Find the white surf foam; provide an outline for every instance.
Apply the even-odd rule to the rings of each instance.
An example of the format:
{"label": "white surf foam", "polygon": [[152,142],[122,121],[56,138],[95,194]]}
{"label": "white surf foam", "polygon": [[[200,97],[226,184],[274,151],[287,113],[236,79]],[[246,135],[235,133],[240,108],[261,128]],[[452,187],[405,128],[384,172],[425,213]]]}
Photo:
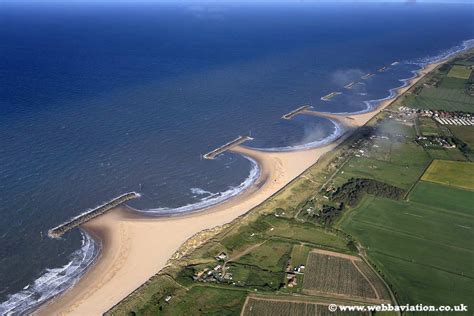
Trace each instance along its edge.
{"label": "white surf foam", "polygon": [[257,162],[253,159],[244,155],[245,158],[251,162],[252,166],[248,177],[240,184],[238,186],[232,187],[227,190],[222,192],[214,193],[197,188],[193,188],[191,192],[198,192],[210,195],[203,198],[198,202],[185,205],[180,207],[172,208],[165,207],[141,210],[137,210],[137,211],[156,216],[164,216],[177,215],[185,213],[190,213],[202,210],[218,204],[235,196],[246,190],[248,188],[260,177],[260,169]]}
{"label": "white surf foam", "polygon": [[469,39],[464,41],[460,44],[453,47],[449,49],[445,50],[434,56],[429,56],[410,61],[406,61],[405,63],[410,64],[416,64],[422,66],[426,66],[427,64],[439,62],[452,56],[464,50],[466,50],[474,47],[474,39]]}
{"label": "white surf foam", "polygon": [[334,131],[328,136],[322,139],[302,144],[287,146],[280,147],[264,148],[254,148],[261,151],[274,152],[282,152],[295,151],[315,148],[323,146],[334,141],[342,135],[345,131],[344,127],[338,122],[334,120],[329,119],[334,125]]}
{"label": "white surf foam", "polygon": [[207,195],[209,196],[214,195],[217,193],[213,193],[209,191],[199,188],[191,188],[190,190],[192,194],[197,195],[195,196],[200,195]]}
{"label": "white surf foam", "polygon": [[0,315],[22,315],[26,314],[52,298],[62,292],[74,285],[96,258],[99,252],[99,245],[86,233],[81,231],[82,237],[82,247],[74,252],[71,256],[71,261],[67,264],[59,268],[47,269],[38,279],[24,287],[22,291],[9,296],[6,301],[0,303]]}
{"label": "white surf foam", "polygon": [[[426,57],[421,58],[413,61],[406,61],[402,63],[407,64],[418,65],[420,69],[412,71],[413,76],[409,78],[399,79],[402,85],[398,87],[390,89],[388,96],[384,98],[365,101],[366,109],[358,112],[354,112],[353,114],[364,113],[372,110],[378,107],[381,102],[395,98],[398,90],[407,86],[412,79],[416,78],[419,74],[420,70],[424,68],[427,64],[436,63],[442,61],[460,52],[470,48],[474,47],[474,39],[470,39],[462,42],[461,44],[446,50],[434,56]],[[400,62],[396,62],[391,64],[396,66]]]}

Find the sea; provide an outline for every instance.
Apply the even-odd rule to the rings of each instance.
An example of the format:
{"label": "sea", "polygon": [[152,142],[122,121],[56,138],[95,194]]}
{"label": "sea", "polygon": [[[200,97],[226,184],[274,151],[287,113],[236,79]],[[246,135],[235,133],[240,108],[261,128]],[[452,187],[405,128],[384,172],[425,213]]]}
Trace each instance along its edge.
{"label": "sea", "polygon": [[[0,314],[22,314],[35,308],[71,286],[82,276],[97,257],[100,247],[89,235],[77,229],[56,240],[47,237],[47,230],[84,211],[129,191],[141,192],[142,197],[128,203],[131,207],[153,216],[170,216],[199,211],[238,194],[251,185],[259,175],[258,165],[252,159],[228,152],[213,160],[201,159],[203,154],[241,135],[250,135],[255,139],[245,144],[262,150],[285,151],[321,146],[337,138],[344,130],[334,122],[322,118],[299,116],[291,120],[281,120],[282,115],[302,105],[312,105],[316,110],[335,112],[362,112],[372,109],[406,83],[423,66],[474,45],[474,5],[406,3],[378,4],[319,3],[185,2],[1,2],[0,13]],[[334,91],[344,92],[328,101],[320,98]],[[351,90],[343,87],[353,81],[362,81]],[[359,79],[368,72],[375,75],[366,80]]]}

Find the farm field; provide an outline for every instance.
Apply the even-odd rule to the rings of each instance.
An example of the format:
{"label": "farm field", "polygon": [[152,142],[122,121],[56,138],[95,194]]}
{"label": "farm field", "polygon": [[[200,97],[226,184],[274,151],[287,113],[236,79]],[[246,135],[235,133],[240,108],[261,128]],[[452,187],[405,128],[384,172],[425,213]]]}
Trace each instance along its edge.
{"label": "farm field", "polygon": [[[396,291],[402,303],[449,304],[472,303],[472,298],[469,291],[463,291],[474,286],[472,271],[472,263],[474,259],[474,245],[465,241],[474,239],[474,215],[453,211],[449,208],[435,207],[413,202],[397,201],[372,197],[366,197],[360,205],[344,218],[340,228],[352,235],[364,246],[371,261]],[[420,201],[421,192],[417,192],[415,200]],[[454,290],[453,285],[457,290],[450,293],[447,289]],[[450,198],[445,205],[449,205]]]}
{"label": "farm field", "polygon": [[437,136],[439,135],[439,131],[436,123],[433,119],[425,117],[420,117],[419,120],[420,129],[423,136]]}
{"label": "farm field", "polygon": [[167,304],[160,313],[168,315],[199,315],[208,314],[231,315],[238,315],[248,292],[237,289],[230,289],[205,286],[195,286],[181,296],[176,296],[172,302],[172,304]]}
{"label": "farm field", "polygon": [[338,174],[335,180],[336,184],[340,185],[346,182],[351,178],[367,178],[377,180],[383,182],[405,189],[410,188],[419,178],[430,159],[429,155],[419,146],[413,143],[405,143],[401,144],[396,144],[392,145],[386,161],[377,159],[376,155],[373,159],[370,152],[369,157],[353,157]]}
{"label": "farm field", "polygon": [[458,189],[430,182],[419,181],[408,197],[410,202],[414,202],[431,207],[456,213],[462,213],[465,215],[474,216],[472,206],[474,202],[472,192],[466,190]]}
{"label": "farm field", "polygon": [[[417,92],[412,94],[407,94],[403,99],[404,104],[413,108],[453,111],[463,111],[467,112],[472,111],[474,103],[474,97],[465,92],[466,85],[469,83],[471,72],[469,68],[473,63],[466,59],[458,59],[452,66],[446,65],[442,66],[417,85]],[[428,83],[425,85],[422,83]]]}
{"label": "farm field", "polygon": [[[419,126],[424,135],[436,135],[461,139],[468,146],[474,143],[471,128],[436,124],[433,120],[422,118],[417,127],[413,119],[397,111],[407,100],[426,101],[425,108],[438,109],[445,107],[458,110],[463,107],[471,111],[474,103],[463,91],[467,80],[448,76],[451,63],[427,83],[421,82],[419,89],[399,99],[365,127],[358,130],[351,141],[331,152],[283,190],[238,220],[224,227],[196,248],[189,247],[180,258],[172,260],[162,273],[132,294],[109,314],[120,315],[180,315],[184,313],[194,315],[338,315],[327,310],[327,304],[388,303],[395,296],[399,304],[455,305],[463,303],[473,306],[474,273],[472,267],[474,260],[474,234],[473,191],[452,185],[453,177],[464,185],[469,181],[465,170],[457,166],[432,173],[443,178],[437,182],[420,180],[434,159],[467,161],[470,154],[467,146],[457,142],[455,148],[449,149],[433,144],[426,146],[416,140]],[[162,289],[157,286],[158,280],[168,282]]]}
{"label": "farm field", "polygon": [[[350,298],[364,298],[376,300],[380,299],[381,295],[377,292],[375,287],[370,283],[368,277],[361,273],[357,265],[361,259],[357,257],[322,251],[313,251],[309,253],[303,283],[303,292],[308,294],[317,295],[327,294]],[[371,278],[373,281],[377,278]]]}
{"label": "farm field", "polygon": [[421,178],[423,181],[427,181],[461,188],[465,189],[474,190],[474,163],[468,162],[464,162],[444,160],[433,160],[432,162]]}
{"label": "farm field", "polygon": [[261,269],[273,272],[278,272],[283,271],[290,257],[290,253],[292,249],[292,244],[271,241],[267,241],[250,252],[239,258],[236,262],[247,265],[256,266],[260,267]]}
{"label": "farm field", "polygon": [[463,79],[469,79],[471,72],[471,71],[469,68],[469,67],[461,65],[453,65],[451,69],[448,74],[448,77],[451,77]]}
{"label": "farm field", "polygon": [[310,244],[315,247],[319,247],[337,250],[345,252],[349,251],[347,247],[347,241],[338,236],[312,224],[306,223],[299,223],[278,218],[274,216],[270,216],[265,218],[266,222],[274,229],[269,229],[265,231],[265,236],[272,238],[282,238],[291,240],[298,243],[304,242]]}
{"label": "farm field", "polygon": [[430,109],[434,109],[450,111],[464,111],[468,112],[471,111],[474,104],[474,98],[464,93],[464,89],[435,88],[423,89],[419,96],[410,95],[406,100],[406,104],[413,108]]}
{"label": "farm field", "polygon": [[[277,315],[300,316],[314,316],[347,315],[347,313],[335,312],[329,312],[327,304],[320,304],[316,302],[291,300],[291,298],[280,298],[282,299],[271,298],[249,297],[243,309],[242,315],[247,316],[272,316]],[[351,315],[370,315],[369,313],[357,312],[351,312]]]}
{"label": "farm field", "polygon": [[474,126],[449,126],[449,129],[454,135],[455,136],[460,139],[465,143],[472,149],[474,149]]}
{"label": "farm field", "polygon": [[445,149],[447,148],[427,148],[426,150],[430,157],[434,160],[447,160],[464,161],[468,161],[468,159],[464,156],[462,152],[455,148]]}

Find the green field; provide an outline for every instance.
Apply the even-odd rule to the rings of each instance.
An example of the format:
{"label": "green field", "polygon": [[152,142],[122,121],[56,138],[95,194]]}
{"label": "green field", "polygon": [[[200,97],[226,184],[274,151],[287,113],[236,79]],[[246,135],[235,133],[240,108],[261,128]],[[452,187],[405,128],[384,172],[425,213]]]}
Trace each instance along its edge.
{"label": "green field", "polygon": [[[474,147],[473,127],[459,126],[443,126],[428,118],[420,118],[417,125],[408,117],[396,112],[401,105],[419,108],[472,111],[474,98],[465,93],[469,83],[465,68],[451,65],[472,65],[474,60],[464,56],[443,66],[420,81],[417,87],[399,99],[366,126],[357,130],[338,147],[326,155],[281,191],[237,220],[204,237],[199,236],[182,249],[183,256],[169,261],[166,267],[107,314],[125,315],[338,315],[328,312],[326,305],[330,303],[344,304],[371,301],[377,292],[383,300],[391,300],[393,293],[400,304],[454,305],[463,303],[474,309],[474,225],[473,164],[464,161],[474,158],[470,148]],[[436,145],[432,138],[426,144],[417,139],[418,132],[426,136],[440,136],[457,146],[451,149]],[[295,272],[293,268],[304,263],[306,268]],[[226,254],[224,259],[215,257],[222,252]],[[390,286],[391,293],[381,278]]]}
{"label": "green field", "polygon": [[466,162],[443,160],[433,160],[429,167],[423,175],[421,179],[427,181],[461,188],[466,189],[474,190],[474,163],[470,162]]}
{"label": "green field", "polygon": [[438,127],[436,123],[433,119],[425,117],[421,117],[420,119],[419,117],[419,122],[420,130],[423,136],[438,136],[440,133]]}
{"label": "green field", "polygon": [[449,210],[455,213],[463,213],[466,215],[474,216],[473,208],[474,200],[473,194],[471,191],[459,189],[429,182],[420,181],[415,187],[415,188],[410,194],[408,198],[410,202],[414,202],[425,205],[430,207]]}
{"label": "green field", "polygon": [[474,149],[474,126],[456,126],[452,125],[454,126],[449,126],[449,129],[454,135],[455,136],[460,139],[465,143],[472,149]]}
{"label": "green field", "polygon": [[426,150],[430,157],[434,160],[450,160],[463,161],[467,161],[467,159],[463,154],[462,152],[455,148],[445,149],[447,148],[427,148]]}
{"label": "green field", "polygon": [[382,161],[380,155],[375,155],[370,151],[369,157],[355,157],[350,160],[337,176],[335,180],[336,184],[340,185],[346,182],[351,178],[369,178],[390,184],[401,188],[408,189],[416,182],[423,172],[430,159],[429,155],[419,146],[412,142],[408,143],[392,143],[390,149],[387,149],[388,158]]}
{"label": "green field", "polygon": [[[452,198],[444,201],[448,208],[442,208],[442,203],[436,207],[413,202],[397,201],[372,197],[367,197],[356,209],[346,216],[340,227],[354,236],[366,249],[369,257],[396,291],[403,303],[447,304],[474,303],[470,291],[474,285],[474,273],[472,269],[472,263],[474,259],[474,245],[470,242],[474,237],[474,215],[451,210],[449,201],[457,202]],[[411,200],[419,201],[423,194],[417,186],[412,194]],[[457,197],[466,197],[462,192]],[[463,201],[465,206],[470,201]]]}
{"label": "green field", "polygon": [[267,241],[258,247],[254,249],[240,258],[236,262],[247,265],[257,266],[264,270],[275,272],[282,272],[285,268],[288,261],[290,257],[290,253],[292,249],[292,244],[271,241]]}
{"label": "green field", "polygon": [[448,74],[448,77],[451,77],[463,79],[469,79],[470,77],[471,71],[469,67],[460,65],[453,65],[451,69]]}
{"label": "green field", "polygon": [[304,242],[313,246],[314,247],[318,247],[337,250],[344,252],[348,252],[347,241],[339,236],[338,236],[312,224],[306,223],[299,223],[294,221],[290,221],[273,216],[266,216],[265,221],[272,227],[264,232],[266,237],[287,240],[298,244]]}
{"label": "green field", "polygon": [[464,58],[460,58],[454,62],[459,64],[450,63],[443,66],[436,70],[418,83],[412,93],[405,95],[403,99],[404,104],[413,108],[424,109],[431,109],[451,111],[472,111],[474,103],[474,98],[464,91],[469,83],[471,71],[469,67],[473,63]]}
{"label": "green field", "polygon": [[162,305],[162,309],[155,312],[155,314],[168,315],[239,315],[239,314],[248,292],[237,289],[231,289],[203,286],[194,286],[182,296],[172,297],[169,303]]}
{"label": "green field", "polygon": [[409,107],[424,109],[434,109],[450,111],[465,111],[467,112],[472,111],[474,104],[474,98],[466,94],[463,89],[436,88],[432,87],[433,88],[424,88],[419,96],[409,95],[406,99],[406,103]]}

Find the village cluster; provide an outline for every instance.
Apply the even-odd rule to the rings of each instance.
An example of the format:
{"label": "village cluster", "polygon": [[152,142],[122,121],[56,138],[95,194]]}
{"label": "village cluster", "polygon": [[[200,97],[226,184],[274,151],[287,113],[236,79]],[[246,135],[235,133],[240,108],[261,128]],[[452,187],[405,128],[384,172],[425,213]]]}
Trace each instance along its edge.
{"label": "village cluster", "polygon": [[[225,263],[218,264],[213,268],[206,268],[203,270],[196,273],[193,277],[194,281],[207,282],[228,282],[232,281],[233,277],[232,278],[232,273],[225,271]],[[214,258],[219,262],[227,260],[227,253],[222,252]]]}
{"label": "village cluster", "polygon": [[399,109],[401,113],[417,115],[424,117],[429,117],[433,119],[442,125],[455,125],[474,126],[474,117],[471,113],[461,112],[462,111],[451,112],[439,110],[435,110],[417,109],[401,106]]}
{"label": "village cluster", "polygon": [[305,268],[306,267],[302,264],[297,265],[297,266],[292,268],[290,264],[288,264],[286,271],[286,276],[287,282],[286,286],[290,288],[296,287],[297,285],[297,274],[302,275]]}

